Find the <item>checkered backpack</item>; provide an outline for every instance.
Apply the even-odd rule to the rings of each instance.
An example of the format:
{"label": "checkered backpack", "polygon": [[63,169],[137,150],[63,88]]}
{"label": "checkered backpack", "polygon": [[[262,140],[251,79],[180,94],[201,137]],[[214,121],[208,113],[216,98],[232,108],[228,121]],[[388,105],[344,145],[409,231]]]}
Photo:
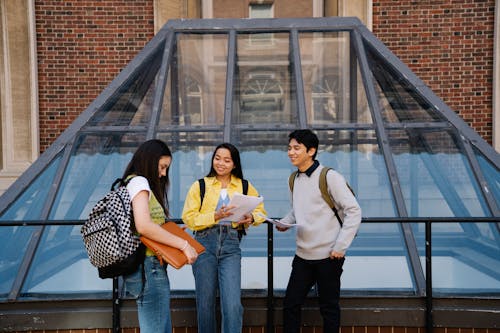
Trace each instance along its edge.
{"label": "checkered backpack", "polygon": [[[145,249],[135,231],[130,196],[126,187],[129,180],[117,179],[113,184],[109,193],[103,198],[96,203],[81,229],[83,239],[91,264],[98,268],[98,273],[100,278],[111,278],[132,273],[137,269],[144,259]],[[116,184],[121,185],[115,190]]]}

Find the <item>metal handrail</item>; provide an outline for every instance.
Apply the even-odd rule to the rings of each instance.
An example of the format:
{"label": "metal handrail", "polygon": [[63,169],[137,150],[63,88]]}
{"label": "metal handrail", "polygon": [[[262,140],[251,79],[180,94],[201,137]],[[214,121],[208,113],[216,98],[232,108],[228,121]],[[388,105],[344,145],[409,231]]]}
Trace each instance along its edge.
{"label": "metal handrail", "polygon": [[[362,219],[362,223],[425,223],[425,255],[426,263],[425,267],[426,277],[426,290],[425,301],[426,307],[425,312],[426,332],[433,333],[433,303],[432,280],[432,223],[496,223],[500,231],[500,217],[398,217],[382,218],[383,217],[370,218],[366,217]],[[274,309],[273,278],[274,274],[273,267],[273,225],[267,222],[267,266],[268,270],[267,315],[267,332],[274,332]],[[10,220],[8,221],[0,221],[0,227],[15,226],[77,225],[82,225],[86,220],[50,220],[46,221],[36,220],[16,221]],[[118,278],[114,278],[112,294],[113,298],[113,318],[112,323],[113,327],[112,331],[116,333],[120,332],[120,309],[121,301],[119,295]],[[181,219],[170,219],[178,223],[183,223]]]}

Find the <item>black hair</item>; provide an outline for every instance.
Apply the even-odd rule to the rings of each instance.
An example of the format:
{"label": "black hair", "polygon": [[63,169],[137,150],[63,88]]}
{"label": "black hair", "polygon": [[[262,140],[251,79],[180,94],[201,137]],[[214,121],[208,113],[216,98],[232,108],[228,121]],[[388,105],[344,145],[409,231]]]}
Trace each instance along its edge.
{"label": "black hair", "polygon": [[313,161],[316,157],[317,153],[319,144],[319,140],[316,134],[310,130],[308,129],[298,129],[300,130],[295,130],[289,134],[289,138],[288,142],[290,143],[291,140],[294,139],[300,144],[303,144],[306,148],[308,152],[310,148],[315,148],[316,151],[312,157]]}
{"label": "black hair", "polygon": [[240,155],[238,149],[233,145],[229,143],[222,143],[216,147],[213,153],[211,160],[211,167],[209,172],[206,177],[212,177],[217,175],[217,174],[213,166],[213,163],[217,150],[221,148],[229,150],[230,152],[231,157],[234,164],[234,168],[232,169],[231,174],[241,179],[243,179],[243,173],[241,164]]}
{"label": "black hair", "polygon": [[146,178],[152,191],[164,210],[166,216],[169,216],[168,207],[167,191],[169,184],[169,167],[166,171],[166,176],[159,177],[158,171],[159,169],[159,160],[165,156],[172,157],[172,154],[166,143],[160,140],[155,139],[144,142],[139,146],[125,170],[123,177],[124,179],[130,175],[142,176]]}

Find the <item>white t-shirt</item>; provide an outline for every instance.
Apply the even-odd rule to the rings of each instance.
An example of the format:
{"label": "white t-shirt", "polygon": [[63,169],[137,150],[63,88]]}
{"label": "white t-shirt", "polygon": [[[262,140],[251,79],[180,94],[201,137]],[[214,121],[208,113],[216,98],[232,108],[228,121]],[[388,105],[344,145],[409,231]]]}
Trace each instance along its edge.
{"label": "white t-shirt", "polygon": [[151,189],[148,182],[146,178],[142,176],[136,176],[130,180],[126,187],[132,200],[133,200],[136,195],[140,192],[144,190],[148,191],[149,192],[149,196],[151,196]]}

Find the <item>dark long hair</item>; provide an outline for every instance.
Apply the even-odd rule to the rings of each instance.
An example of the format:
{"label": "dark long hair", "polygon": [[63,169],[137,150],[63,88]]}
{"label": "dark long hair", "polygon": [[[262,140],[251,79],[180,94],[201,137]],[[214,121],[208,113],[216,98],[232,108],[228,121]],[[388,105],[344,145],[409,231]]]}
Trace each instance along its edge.
{"label": "dark long hair", "polygon": [[243,179],[243,173],[241,164],[240,155],[238,149],[233,145],[229,143],[222,143],[216,147],[213,153],[211,160],[211,167],[209,172],[206,177],[212,177],[217,175],[217,174],[213,166],[213,163],[217,150],[221,148],[229,150],[230,152],[231,157],[234,164],[234,168],[232,169],[231,174],[241,179]]}
{"label": "dark long hair", "polygon": [[159,177],[158,168],[160,158],[164,156],[172,157],[172,153],[166,144],[160,140],[153,139],[145,142],[140,145],[134,154],[125,171],[123,177],[125,178],[131,175],[142,176],[146,178],[153,193],[161,205],[165,212],[166,216],[169,216],[168,207],[167,191],[169,184],[169,167],[166,171],[166,176]]}

